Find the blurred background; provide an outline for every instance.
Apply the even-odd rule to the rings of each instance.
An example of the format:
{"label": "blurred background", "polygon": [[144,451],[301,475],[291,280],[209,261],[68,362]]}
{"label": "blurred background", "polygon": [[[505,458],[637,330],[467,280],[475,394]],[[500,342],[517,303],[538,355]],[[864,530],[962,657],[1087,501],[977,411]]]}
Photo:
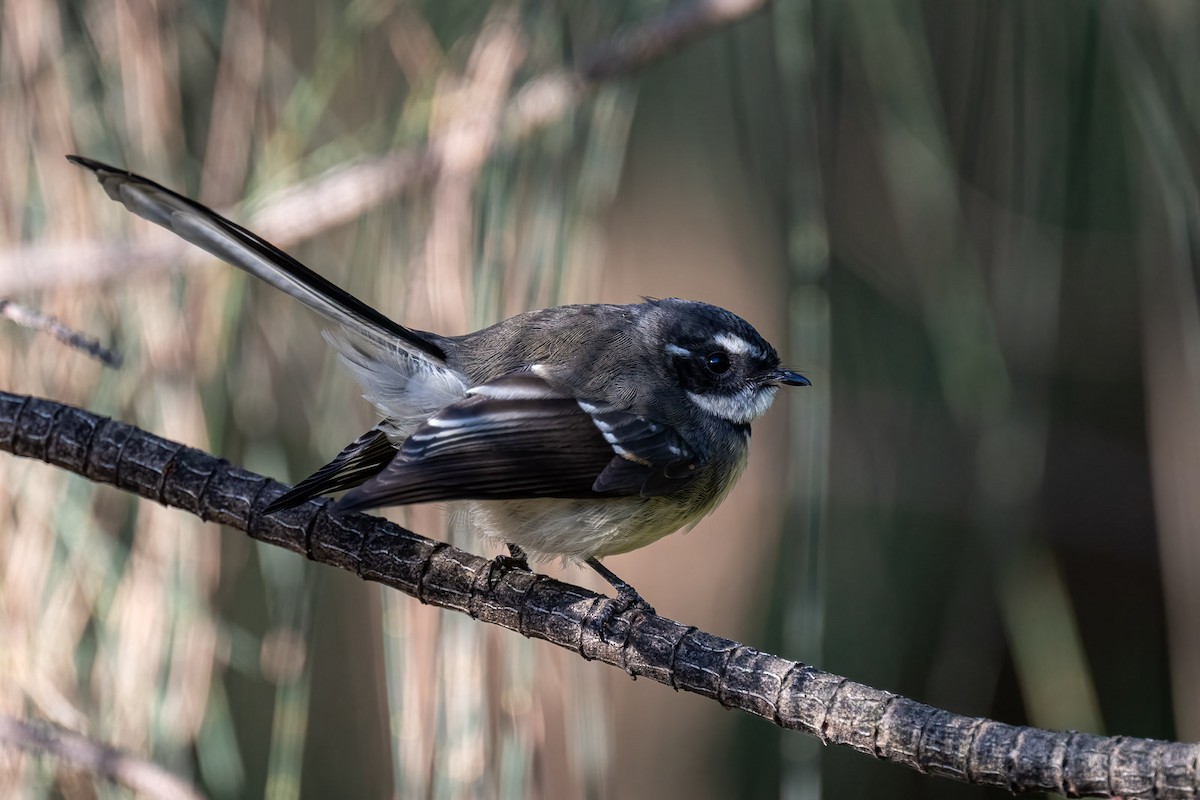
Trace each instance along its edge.
{"label": "blurred background", "polygon": [[[1200,738],[1200,337],[1196,261],[1200,252],[1200,6],[1190,2],[809,0],[725,5],[737,19],[624,77],[584,71],[625,31],[657,20],[669,3],[257,0],[2,0],[0,37],[0,295],[58,319],[122,352],[120,370],[0,319],[0,388],[81,405],[290,482],[305,477],[376,420],[321,338],[322,323],[299,305],[133,218],[62,157],[73,151],[130,168],[221,209],[405,324],[455,334],[543,305],[681,296],[719,303],[750,319],[815,386],[787,393],[757,426],[750,468],[728,501],[696,530],[607,562],[668,617],[960,713],[1052,728],[1194,741]],[[0,715],[55,723],[159,764],[212,797],[380,796],[415,797],[976,797],[987,793],[877,762],[483,625],[44,465],[0,456]],[[0,749],[0,792],[27,796],[120,797],[125,792],[51,759]],[[437,508],[388,513],[434,539],[446,536]],[[554,564],[547,572],[603,590],[590,573]]]}

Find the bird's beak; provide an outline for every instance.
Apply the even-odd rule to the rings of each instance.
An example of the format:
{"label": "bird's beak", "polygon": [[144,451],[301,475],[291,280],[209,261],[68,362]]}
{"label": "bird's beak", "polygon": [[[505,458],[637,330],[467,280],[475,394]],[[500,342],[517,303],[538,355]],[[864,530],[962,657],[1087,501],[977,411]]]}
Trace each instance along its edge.
{"label": "bird's beak", "polygon": [[769,377],[769,383],[777,385],[804,386],[811,386],[810,380],[796,372],[780,368],[773,371]]}

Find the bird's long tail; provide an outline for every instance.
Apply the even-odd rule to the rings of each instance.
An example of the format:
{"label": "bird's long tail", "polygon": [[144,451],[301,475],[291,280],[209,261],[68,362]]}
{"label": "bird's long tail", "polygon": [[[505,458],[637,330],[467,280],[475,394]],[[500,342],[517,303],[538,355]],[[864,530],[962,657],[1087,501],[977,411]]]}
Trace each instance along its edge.
{"label": "bird's long tail", "polygon": [[445,362],[446,354],[434,335],[404,327],[319,275],[261,237],[194,201],[136,174],[77,155],[68,155],[68,161],[94,172],[107,194],[135,214],[170,230],[180,237],[219,258],[250,273],[295,298],[332,321],[369,340],[384,343],[391,342],[439,362]]}

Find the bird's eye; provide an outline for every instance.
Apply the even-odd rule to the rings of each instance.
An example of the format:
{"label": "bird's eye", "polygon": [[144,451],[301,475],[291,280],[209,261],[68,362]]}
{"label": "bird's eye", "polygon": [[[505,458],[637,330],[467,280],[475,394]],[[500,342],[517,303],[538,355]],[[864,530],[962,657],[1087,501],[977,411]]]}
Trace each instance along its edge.
{"label": "bird's eye", "polygon": [[705,363],[710,372],[717,374],[721,374],[727,371],[731,367],[729,356],[725,351],[716,351],[706,356]]}

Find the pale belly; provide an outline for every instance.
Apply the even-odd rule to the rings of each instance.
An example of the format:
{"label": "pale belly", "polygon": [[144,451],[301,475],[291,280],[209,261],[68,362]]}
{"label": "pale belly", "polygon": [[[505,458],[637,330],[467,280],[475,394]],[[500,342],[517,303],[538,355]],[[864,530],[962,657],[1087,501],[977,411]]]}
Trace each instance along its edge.
{"label": "pale belly", "polygon": [[520,546],[532,559],[542,561],[560,558],[576,561],[622,553],[647,545],[699,519],[704,513],[686,515],[678,504],[667,498],[623,498],[608,500],[590,500],[542,498],[514,501],[466,501],[453,504],[450,511],[456,523],[464,524],[474,535]]}
{"label": "pale belly", "polygon": [[575,499],[543,498],[520,500],[463,500],[450,505],[451,524],[466,529],[475,535],[519,547],[535,561],[559,559],[579,561],[634,551],[682,528],[691,528],[724,500],[745,467],[749,441],[747,436],[728,470],[709,471],[706,476],[697,476],[682,492],[654,497]]}
{"label": "pale belly", "polygon": [[738,477],[745,463],[744,456],[719,487],[705,488],[701,482],[691,486],[687,495],[601,499],[566,499],[548,498],[495,501],[462,501],[451,505],[450,512],[456,524],[462,524],[475,535],[518,546],[535,560],[545,561],[560,558],[577,561],[619,554],[640,548],[682,528],[691,528],[720,503]]}

